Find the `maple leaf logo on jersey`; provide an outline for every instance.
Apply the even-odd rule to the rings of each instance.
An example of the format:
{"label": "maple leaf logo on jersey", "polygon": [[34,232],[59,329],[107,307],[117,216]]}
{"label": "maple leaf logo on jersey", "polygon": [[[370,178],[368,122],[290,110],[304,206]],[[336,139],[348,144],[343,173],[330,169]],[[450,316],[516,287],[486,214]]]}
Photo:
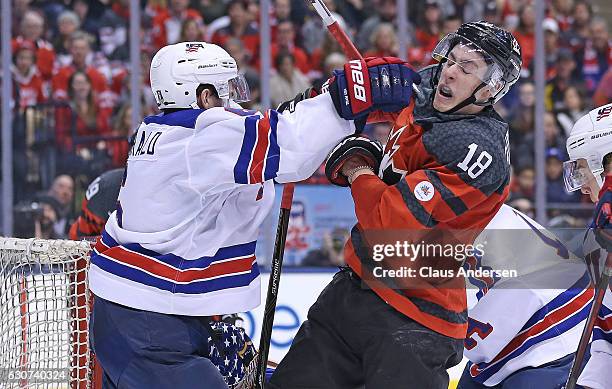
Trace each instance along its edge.
{"label": "maple leaf logo on jersey", "polygon": [[398,141],[404,131],[407,127],[407,124],[397,129],[391,128],[385,148],[385,152],[381,161],[379,172],[379,176],[386,183],[390,185],[397,183],[400,179],[406,175],[407,171],[398,168],[394,166],[393,156],[396,154],[400,147]]}

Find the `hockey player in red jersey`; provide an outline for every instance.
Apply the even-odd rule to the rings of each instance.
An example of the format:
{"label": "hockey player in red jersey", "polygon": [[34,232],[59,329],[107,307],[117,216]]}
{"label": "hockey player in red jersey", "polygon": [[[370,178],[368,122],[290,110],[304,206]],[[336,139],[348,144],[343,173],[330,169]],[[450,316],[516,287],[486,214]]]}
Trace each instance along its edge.
{"label": "hockey player in red jersey", "polygon": [[382,157],[373,143],[359,136],[348,137],[332,151],[327,161],[326,172],[333,184],[351,186],[358,224],[354,228],[344,250],[348,268],[339,272],[311,308],[288,353],[279,365],[270,382],[272,388],[345,388],[363,386],[367,388],[447,388],[449,380],[446,370],[461,361],[467,326],[467,309],[463,278],[376,278],[374,266],[393,264],[373,260],[368,232],[375,230],[401,230],[410,234],[417,230],[436,232],[450,229],[468,231],[467,243],[492,219],[507,197],[509,176],[508,126],[492,107],[518,79],[521,66],[520,46],[511,34],[491,24],[476,22],[465,24],[441,40],[432,54],[439,64],[422,70],[421,92],[416,101],[398,115],[386,116],[395,120]]}

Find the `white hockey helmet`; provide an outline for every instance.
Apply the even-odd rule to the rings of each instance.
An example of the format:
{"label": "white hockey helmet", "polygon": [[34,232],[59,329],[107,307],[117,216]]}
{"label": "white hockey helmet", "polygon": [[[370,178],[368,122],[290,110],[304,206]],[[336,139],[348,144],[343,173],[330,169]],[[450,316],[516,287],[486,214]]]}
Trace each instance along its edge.
{"label": "white hockey helmet", "polygon": [[568,161],[564,162],[563,168],[565,185],[568,192],[580,189],[585,184],[589,176],[587,169],[592,173],[600,188],[603,182],[602,175],[604,171],[603,159],[607,154],[612,153],[612,104],[609,104],[596,108],[581,118],[575,123],[567,140],[566,145],[569,157]]}
{"label": "white hockey helmet", "polygon": [[201,84],[209,84],[214,86],[218,95],[223,101],[225,106],[230,106],[232,100],[237,103],[247,101],[250,97],[248,85],[243,76],[239,75],[235,60],[222,48],[216,45],[203,42],[183,42],[163,47],[157,52],[151,61],[150,76],[151,88],[159,109],[174,108],[197,108],[196,88]]}

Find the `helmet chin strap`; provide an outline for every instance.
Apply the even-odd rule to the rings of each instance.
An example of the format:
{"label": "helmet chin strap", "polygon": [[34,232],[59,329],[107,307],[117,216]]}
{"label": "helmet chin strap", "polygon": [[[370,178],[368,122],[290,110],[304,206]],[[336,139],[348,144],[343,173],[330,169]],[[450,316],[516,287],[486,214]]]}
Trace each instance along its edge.
{"label": "helmet chin strap", "polygon": [[490,105],[490,102],[480,103],[476,101],[476,99],[475,94],[481,89],[487,85],[487,84],[481,82],[481,83],[473,92],[471,96],[465,99],[461,102],[452,108],[446,111],[440,111],[441,113],[450,114],[454,113],[463,108],[471,104],[473,104],[481,106],[485,106]]}

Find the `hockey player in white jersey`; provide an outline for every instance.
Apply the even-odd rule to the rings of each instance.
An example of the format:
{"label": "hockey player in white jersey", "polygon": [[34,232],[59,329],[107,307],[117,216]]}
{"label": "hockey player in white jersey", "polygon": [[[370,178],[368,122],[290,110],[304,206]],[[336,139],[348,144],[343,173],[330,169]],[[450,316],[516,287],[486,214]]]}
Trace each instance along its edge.
{"label": "hockey player in white jersey", "polygon": [[[570,160],[564,163],[564,177],[567,189],[571,191],[580,189],[583,193],[588,194],[592,202],[597,204],[594,219],[584,240],[583,249],[593,281],[597,280],[601,274],[608,252],[612,251],[612,242],[608,231],[612,228],[610,210],[612,203],[612,104],[607,104],[591,111],[576,122],[567,141],[567,148]],[[578,384],[590,389],[607,389],[612,387],[612,287],[608,286],[593,329],[592,342],[590,350],[591,356],[579,377]]]}
{"label": "hockey player in white jersey", "polygon": [[[292,104],[292,110],[282,113],[272,110],[262,113],[243,110],[236,104],[248,99],[248,87],[237,71],[236,62],[221,47],[201,42],[185,42],[161,48],[151,62],[151,87],[162,114],[145,118],[137,131],[135,144],[130,152],[116,210],[109,219],[92,256],[89,276],[90,288],[96,296],[90,330],[94,349],[104,371],[104,387],[109,388],[222,388],[228,385],[208,358],[219,345],[207,325],[209,316],[252,310],[260,304],[260,282],[255,250],[259,228],[271,209],[274,199],[274,180],[281,183],[304,180],[317,169],[333,146],[355,130],[354,119],[363,122],[368,113],[375,111],[396,112],[410,104],[413,82],[419,83],[419,76],[401,62],[379,59],[376,66],[361,62],[351,65],[350,75],[338,71],[329,84],[329,92]],[[224,375],[229,385],[235,384],[245,360],[221,355],[222,368],[237,367]],[[233,338],[222,341],[233,344],[241,340]]]}
{"label": "hockey player in white jersey", "polygon": [[550,389],[560,389],[568,377],[571,365],[591,303],[593,292],[589,287],[589,277],[584,266],[584,262],[572,254],[555,235],[524,214],[505,204],[477,239],[476,244],[486,242],[483,255],[471,258],[463,265],[467,270],[514,269],[518,271],[518,277],[501,278],[491,277],[470,277],[466,280],[471,301],[478,301],[468,309],[469,318],[468,331],[464,344],[464,354],[469,360],[458,385],[458,389],[483,389],[491,387],[502,389],[527,388]]}

